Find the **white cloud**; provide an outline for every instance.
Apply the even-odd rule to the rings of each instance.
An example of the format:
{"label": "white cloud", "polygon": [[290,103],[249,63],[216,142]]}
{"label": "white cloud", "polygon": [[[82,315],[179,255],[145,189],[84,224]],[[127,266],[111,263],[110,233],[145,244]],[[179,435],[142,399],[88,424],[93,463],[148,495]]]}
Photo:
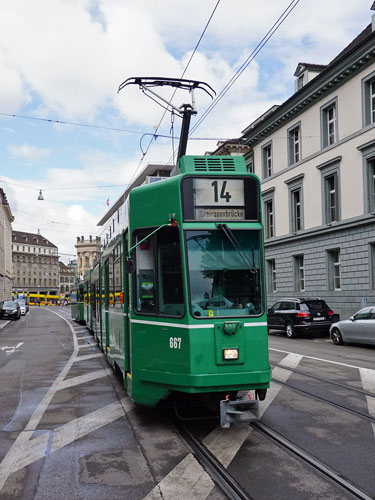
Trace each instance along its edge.
{"label": "white cloud", "polygon": [[47,158],[50,156],[50,150],[46,148],[40,148],[30,145],[26,143],[20,146],[9,145],[7,149],[14,157],[19,157],[27,159],[31,161],[35,161]]}

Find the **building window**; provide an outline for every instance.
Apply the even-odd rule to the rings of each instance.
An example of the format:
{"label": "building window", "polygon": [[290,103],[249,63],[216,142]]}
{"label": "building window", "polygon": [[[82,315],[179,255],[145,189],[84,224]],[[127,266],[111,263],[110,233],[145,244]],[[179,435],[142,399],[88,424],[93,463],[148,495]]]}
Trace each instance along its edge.
{"label": "building window", "polygon": [[367,212],[375,212],[375,158],[366,159],[365,167],[366,169],[365,177],[367,182],[366,186],[367,192],[367,201],[366,199],[367,205]]}
{"label": "building window", "polygon": [[262,147],[262,157],[263,175],[264,180],[272,175],[272,143],[268,143],[268,144]]}
{"label": "building window", "polygon": [[301,231],[302,227],[302,194],[301,189],[296,189],[291,192],[291,196],[292,198],[291,202],[292,206],[292,228],[293,232]]}
{"label": "building window", "polygon": [[375,123],[375,73],[373,73],[362,81],[362,89],[363,111],[363,122],[364,126],[370,125]]}
{"label": "building window", "polygon": [[321,109],[321,124],[322,146],[324,148],[333,145],[338,139],[337,113],[337,100],[332,101],[323,107]]}
{"label": "building window", "polygon": [[338,220],[338,196],[337,175],[338,174],[334,173],[333,174],[326,176],[324,181],[325,195],[325,222],[330,223]]}
{"label": "building window", "polygon": [[329,290],[337,291],[341,290],[341,271],[340,254],[340,250],[328,250],[328,286]]}
{"label": "building window", "polygon": [[275,259],[270,259],[266,261],[267,267],[267,277],[266,275],[267,281],[267,291],[270,293],[276,292],[276,264]]}
{"label": "building window", "polygon": [[264,202],[265,220],[265,235],[266,239],[268,239],[274,237],[275,232],[274,231],[274,211],[273,206],[274,202],[273,198],[271,198]]}
{"label": "building window", "polygon": [[254,173],[254,158],[252,154],[247,160],[247,168],[248,172],[253,173]]}
{"label": "building window", "polygon": [[370,279],[370,285],[373,290],[375,289],[375,243],[370,243],[369,246],[369,259]]}
{"label": "building window", "polygon": [[341,211],[340,208],[340,166],[338,160],[316,167],[321,170],[322,176],[322,204],[323,224],[328,224],[340,220]]}
{"label": "building window", "polygon": [[289,166],[299,162],[301,159],[301,138],[300,125],[298,125],[288,130],[288,150]]}
{"label": "building window", "polygon": [[301,89],[304,85],[304,73],[298,77],[297,82],[297,91]]}
{"label": "building window", "polygon": [[299,292],[305,291],[305,284],[304,263],[304,256],[302,255],[296,255],[298,256],[294,256],[294,260],[295,282],[295,290]]}
{"label": "building window", "polygon": [[300,174],[289,179],[284,182],[288,185],[289,193],[289,212],[290,232],[295,233],[302,230],[304,226],[303,217],[304,213],[303,208],[303,182],[304,174]]}

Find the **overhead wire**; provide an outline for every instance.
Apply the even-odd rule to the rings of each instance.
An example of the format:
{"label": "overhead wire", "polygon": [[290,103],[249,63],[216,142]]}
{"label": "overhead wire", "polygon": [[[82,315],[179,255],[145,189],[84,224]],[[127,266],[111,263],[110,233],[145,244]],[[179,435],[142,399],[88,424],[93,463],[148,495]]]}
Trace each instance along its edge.
{"label": "overhead wire", "polygon": [[[189,59],[184,69],[180,78],[183,78],[202,40],[213,17],[219,5],[221,0],[217,0],[217,1],[201,34]],[[157,133],[163,121],[168,109],[165,109],[152,137],[147,147],[145,152],[142,152],[142,156],[136,169],[130,181],[130,185],[132,183],[142,163],[150,148],[153,143],[154,139],[157,140]],[[175,88],[171,96],[170,101],[171,102],[177,91]]]}
{"label": "overhead wire", "polygon": [[[89,128],[100,129],[127,133],[141,135],[141,139],[146,136],[152,136],[158,138],[171,139],[171,135],[162,134],[158,134],[150,132],[137,131],[133,130],[117,128],[113,127],[103,126],[92,124],[88,124],[76,122],[69,122],[61,120],[55,119],[45,119],[40,117],[20,115],[13,113],[12,114],[0,112],[0,116],[5,116],[14,118],[18,118],[30,120],[50,122],[48,123],[52,124],[54,123],[62,125],[70,125]],[[229,140],[222,138],[196,137],[189,140],[201,141],[224,140]],[[175,137],[176,140],[180,137]]]}
{"label": "overhead wire", "polygon": [[[50,220],[43,217],[38,214],[33,214],[16,209],[17,210],[13,210],[14,213],[17,213],[26,215],[32,217],[36,217],[41,220],[52,224],[58,224],[70,226],[78,228],[83,228],[87,229],[87,224],[83,225],[84,224],[80,225],[71,224],[66,222]],[[92,226],[93,229],[96,226]]]}
{"label": "overhead wire", "polygon": [[266,44],[284,22],[301,0],[292,0],[267,32],[232,77],[208,107],[192,128],[189,135],[193,133],[207,117],[233,85]]}

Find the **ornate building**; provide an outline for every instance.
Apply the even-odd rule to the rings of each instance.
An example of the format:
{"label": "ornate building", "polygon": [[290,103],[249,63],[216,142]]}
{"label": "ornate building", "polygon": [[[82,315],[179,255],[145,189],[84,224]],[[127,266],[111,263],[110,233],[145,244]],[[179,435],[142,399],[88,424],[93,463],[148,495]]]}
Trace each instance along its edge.
{"label": "ornate building", "polygon": [[63,262],[59,262],[59,294],[69,296],[72,288],[75,282],[75,272],[74,268],[67,266]]}
{"label": "ornate building", "polygon": [[22,292],[36,293],[56,295],[59,289],[59,277],[58,248],[47,239],[40,234],[29,233],[18,231],[13,231],[12,236],[12,247],[14,274],[13,290],[15,293]]}
{"label": "ornate building", "polygon": [[77,237],[77,242],[75,246],[77,250],[78,272],[78,276],[81,278],[91,269],[95,266],[96,262],[99,260],[101,248],[101,242],[100,237],[96,237],[95,239],[90,235],[88,240],[84,240],[84,236]]}
{"label": "ornate building", "polygon": [[12,229],[11,224],[14,219],[4,191],[0,187],[0,264],[0,301],[11,299],[13,274],[12,261],[12,245],[11,241]]}

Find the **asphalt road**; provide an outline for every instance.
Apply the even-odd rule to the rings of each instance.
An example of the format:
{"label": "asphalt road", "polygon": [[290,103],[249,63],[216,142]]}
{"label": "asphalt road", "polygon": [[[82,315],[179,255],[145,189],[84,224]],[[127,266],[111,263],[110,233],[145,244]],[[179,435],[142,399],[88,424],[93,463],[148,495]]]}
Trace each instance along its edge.
{"label": "asphalt road", "polygon": [[[28,315],[0,330],[0,499],[148,499],[221,500],[225,498],[176,433],[166,415],[157,410],[135,407],[125,393],[120,376],[114,374],[86,328],[71,321],[69,308],[33,308]],[[375,423],[327,404],[322,398],[328,399],[375,418],[375,349],[355,346],[335,346],[327,339],[288,339],[281,335],[270,335],[270,360],[273,365],[273,381],[265,402],[261,403],[261,420],[350,481],[371,497],[375,497]],[[309,466],[247,425],[233,426],[228,430],[222,430],[211,422],[194,423],[194,430],[254,500],[285,499],[318,499],[339,500],[354,497]],[[297,391],[301,388],[312,393],[316,398]],[[292,386],[281,385],[280,380]]]}

